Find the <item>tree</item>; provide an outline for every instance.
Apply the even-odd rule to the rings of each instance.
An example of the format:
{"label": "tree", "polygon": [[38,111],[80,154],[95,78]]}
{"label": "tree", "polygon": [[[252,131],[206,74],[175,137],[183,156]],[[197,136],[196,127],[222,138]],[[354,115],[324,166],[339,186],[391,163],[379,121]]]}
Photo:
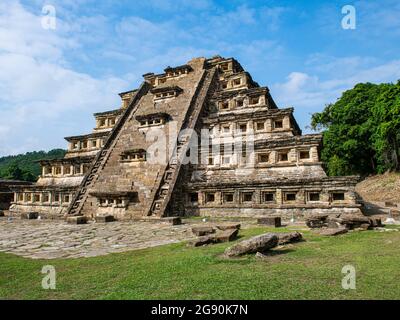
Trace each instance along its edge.
{"label": "tree", "polygon": [[22,170],[21,170],[16,162],[13,162],[8,169],[8,173],[7,174],[6,179],[15,180],[22,180],[23,178],[23,174]]}
{"label": "tree", "polygon": [[374,147],[377,151],[378,157],[378,171],[393,170],[400,170],[400,81],[395,85],[387,85],[385,90],[379,97],[376,104],[372,110],[374,117],[378,123],[377,129],[373,137]]}
{"label": "tree", "polygon": [[367,174],[381,172],[388,170],[399,170],[400,154],[400,81],[396,84],[382,84],[378,85],[369,83],[358,84],[352,89],[347,91],[333,104],[328,105],[322,112],[313,114],[311,126],[315,130],[323,130],[323,140],[322,159],[327,165],[329,175]]}

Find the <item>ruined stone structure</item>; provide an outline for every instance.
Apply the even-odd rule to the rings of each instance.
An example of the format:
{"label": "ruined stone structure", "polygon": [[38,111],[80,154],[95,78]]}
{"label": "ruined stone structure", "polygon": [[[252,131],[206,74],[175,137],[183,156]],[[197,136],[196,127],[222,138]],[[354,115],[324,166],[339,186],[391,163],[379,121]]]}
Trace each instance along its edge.
{"label": "ruined stone structure", "polygon": [[0,179],[0,210],[8,210],[10,206],[14,199],[14,194],[13,190],[14,186],[28,186],[32,184],[30,182],[15,180],[6,180]]}
{"label": "ruined stone structure", "polygon": [[317,213],[361,212],[354,189],[358,177],[327,177],[320,161],[319,151],[321,143],[321,135],[303,135],[293,116],[293,108],[278,109],[267,87],[260,87],[234,58],[226,59],[218,56],[210,59],[196,58],[181,66],[166,68],[163,74],[144,74],[144,81],[138,89],[120,94],[122,101],[121,107],[115,110],[95,114],[96,127],[91,134],[65,138],[69,143],[68,152],[63,160],[42,161],[43,173],[35,186],[16,189],[12,211],[37,211],[47,216],[84,215],[91,217],[111,214],[120,219],[193,215],[216,216],[260,216],[275,214],[287,217]]}

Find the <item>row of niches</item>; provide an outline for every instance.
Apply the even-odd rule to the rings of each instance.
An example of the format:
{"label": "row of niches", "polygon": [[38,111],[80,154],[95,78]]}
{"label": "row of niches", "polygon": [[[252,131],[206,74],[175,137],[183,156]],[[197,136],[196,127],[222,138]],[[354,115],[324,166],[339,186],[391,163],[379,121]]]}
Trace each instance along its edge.
{"label": "row of niches", "polygon": [[105,117],[97,118],[96,121],[96,129],[106,129],[114,127],[117,121],[117,117],[115,116],[111,116],[113,117]]}
{"label": "row of niches", "polygon": [[273,119],[263,119],[248,121],[229,122],[217,124],[209,128],[210,136],[227,135],[234,135],[232,134],[240,135],[248,133],[276,132],[283,131],[290,131],[292,128],[290,119],[287,115],[286,117]]}
{"label": "row of niches", "polygon": [[154,96],[154,101],[157,101],[167,99],[171,99],[176,97],[177,96],[177,92],[175,91],[166,91],[168,92],[156,93]]}
{"label": "row of niches", "polygon": [[[235,149],[231,152],[220,152],[220,154],[216,155],[211,152],[208,157],[208,166],[223,166],[232,167],[242,164],[249,164],[254,163],[257,167],[268,166],[276,164],[288,164],[311,163],[315,163],[319,161],[318,151],[317,147],[299,147],[299,148],[272,150],[258,151],[249,153],[245,148],[238,152]],[[203,159],[204,155],[200,157]]]}
{"label": "row of niches", "polygon": [[171,68],[169,67],[165,69],[165,73],[155,76],[150,77],[150,84],[155,87],[159,85],[167,83],[169,80],[173,80],[187,75],[188,74],[193,70],[190,66],[181,66],[183,67],[175,68]]}
{"label": "row of niches", "polygon": [[140,149],[136,149],[138,150],[129,150],[121,153],[120,156],[120,161],[123,162],[142,162],[146,161],[147,155],[146,150]]}
{"label": "row of niches", "polygon": [[[230,152],[222,150],[217,154],[212,152],[212,146],[209,154],[205,155],[200,153],[198,157],[198,163],[202,163],[205,164],[203,159],[207,160],[207,166],[219,166],[232,167],[243,164],[246,165],[253,163],[258,167],[268,166],[276,164],[290,164],[315,163],[319,161],[319,156],[317,147],[303,147],[287,149],[273,150],[250,152],[244,148],[238,151],[232,148]],[[129,151],[121,153],[120,158],[120,162],[145,162],[148,156],[145,150],[131,152]],[[190,155],[190,149],[187,153],[187,157],[193,159]]]}
{"label": "row of niches", "polygon": [[255,205],[259,204],[272,205],[299,204],[339,204],[347,202],[353,202],[355,197],[349,192],[338,190],[292,190],[284,191],[280,189],[270,189],[266,190],[247,190],[243,191],[239,190],[223,191],[197,192],[187,193],[187,204],[196,206],[197,205],[227,205],[242,204]]}
{"label": "row of niches", "polygon": [[151,127],[155,126],[159,126],[164,125],[167,121],[167,119],[162,117],[158,117],[160,118],[144,119],[140,120],[139,122],[140,128]]}
{"label": "row of niches", "polygon": [[260,95],[256,96],[239,96],[232,99],[225,100],[216,102],[217,103],[210,104],[209,109],[210,112],[226,112],[232,110],[244,108],[248,107],[252,107],[265,106],[266,104],[266,100],[265,95]]}
{"label": "row of niches", "polygon": [[85,174],[89,169],[90,164],[83,164],[69,165],[66,164],[62,165],[42,166],[42,178],[49,177],[62,177],[81,176]]}
{"label": "row of niches", "polygon": [[97,150],[103,147],[104,146],[105,138],[93,139],[88,138],[83,140],[70,142],[69,146],[68,151],[72,152],[81,151],[90,151]]}
{"label": "row of niches", "polygon": [[243,73],[236,76],[231,76],[230,79],[222,80],[219,81],[219,90],[229,90],[243,88],[248,88],[248,79],[247,74]]}
{"label": "row of niches", "polygon": [[31,205],[52,205],[56,206],[69,205],[72,199],[73,195],[72,193],[56,192],[49,192],[18,192],[14,194],[14,202],[18,204]]}
{"label": "row of niches", "polygon": [[130,203],[138,203],[139,201],[137,197],[135,198],[98,198],[97,201],[97,206],[103,208],[127,208]]}

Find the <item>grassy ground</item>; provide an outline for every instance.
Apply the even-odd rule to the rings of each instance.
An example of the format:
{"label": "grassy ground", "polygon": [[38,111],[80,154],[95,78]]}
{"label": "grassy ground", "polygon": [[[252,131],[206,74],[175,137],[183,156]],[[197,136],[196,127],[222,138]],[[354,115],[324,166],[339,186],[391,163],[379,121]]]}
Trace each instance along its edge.
{"label": "grassy ground", "polygon": [[[199,248],[190,248],[181,243],[143,250],[86,259],[40,261],[21,258],[10,254],[0,253],[0,299],[7,299],[385,299],[398,299],[400,295],[400,232],[386,232],[366,231],[343,235],[335,238],[317,236],[308,232],[303,232],[307,241],[280,249],[273,250],[273,255],[266,260],[258,260],[253,256],[228,261],[219,256],[229,244],[222,244]],[[43,290],[41,286],[42,276],[40,272],[43,265],[54,265],[57,271],[57,289],[53,291]],[[342,276],[342,267],[348,264],[354,265],[357,271],[357,290],[343,290],[341,286]],[[255,228],[241,231],[243,238],[259,234],[272,229]]]}

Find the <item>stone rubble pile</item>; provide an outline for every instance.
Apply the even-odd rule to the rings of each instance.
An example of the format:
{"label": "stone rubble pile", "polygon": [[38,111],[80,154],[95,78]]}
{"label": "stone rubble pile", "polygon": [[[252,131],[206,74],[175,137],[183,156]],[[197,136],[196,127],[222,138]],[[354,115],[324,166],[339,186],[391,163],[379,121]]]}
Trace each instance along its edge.
{"label": "stone rubble pile", "polygon": [[374,218],[361,215],[353,214],[341,214],[336,216],[332,216],[327,214],[315,214],[306,218],[306,224],[309,228],[314,229],[323,229],[319,234],[330,236],[342,234],[347,232],[350,230],[370,230],[375,228],[382,227],[382,222],[380,218]]}
{"label": "stone rubble pile", "polygon": [[236,239],[238,235],[241,225],[239,224],[221,224],[223,225],[218,225],[214,227],[210,226],[206,226],[194,227],[192,229],[193,234],[200,237],[188,243],[191,246],[197,247],[205,245],[232,241]]}

